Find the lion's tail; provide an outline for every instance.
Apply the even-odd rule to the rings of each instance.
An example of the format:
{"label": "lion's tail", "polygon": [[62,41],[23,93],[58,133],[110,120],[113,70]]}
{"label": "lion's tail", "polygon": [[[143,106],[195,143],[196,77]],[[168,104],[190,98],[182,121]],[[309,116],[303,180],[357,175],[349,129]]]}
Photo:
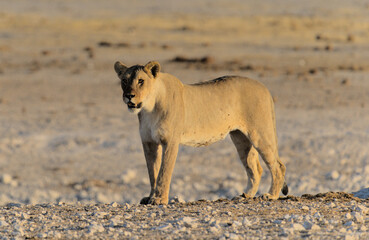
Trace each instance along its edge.
{"label": "lion's tail", "polygon": [[288,186],[285,181],[282,188],[282,193],[285,195],[287,195],[289,190],[288,187]]}

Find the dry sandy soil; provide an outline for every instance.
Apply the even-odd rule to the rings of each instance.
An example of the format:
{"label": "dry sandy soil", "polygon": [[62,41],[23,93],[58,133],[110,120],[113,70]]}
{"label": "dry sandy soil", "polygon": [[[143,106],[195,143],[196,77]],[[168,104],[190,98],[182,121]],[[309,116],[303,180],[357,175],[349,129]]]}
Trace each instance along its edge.
{"label": "dry sandy soil", "polygon": [[[369,4],[364,1],[302,1],[285,0],[256,2],[236,0],[198,1],[142,1],[135,3],[113,0],[108,2],[96,1],[31,1],[0,1],[0,201],[2,216],[0,220],[0,234],[9,237],[67,237],[110,237],[140,238],[146,235],[158,238],[170,236],[174,238],[240,238],[250,231],[250,237],[325,238],[364,238],[368,236],[369,214],[363,207],[368,207],[369,189]],[[113,62],[120,60],[128,65],[143,64],[151,60],[159,60],[164,71],[175,75],[185,83],[203,81],[224,75],[241,75],[260,80],[269,88],[275,98],[280,155],[287,168],[286,178],[292,195],[286,200],[263,202],[258,200],[179,203],[166,208],[134,206],[149,190],[149,182],[138,130],[138,120],[122,105],[120,83],[113,70]],[[205,148],[181,147],[172,180],[171,196],[186,202],[202,199],[215,200],[221,198],[231,199],[244,191],[248,179],[228,136],[225,140]],[[316,194],[330,191],[352,193],[357,197],[332,196],[323,201],[319,198],[299,198],[303,194]],[[90,212],[81,226],[52,219],[53,213],[65,220],[83,211]],[[233,207],[245,216],[232,217],[231,228],[225,228],[230,220],[210,211],[220,208],[232,216]],[[269,173],[263,163],[264,173],[258,195],[267,191],[270,183]],[[108,213],[104,223],[93,217],[101,211]],[[176,210],[193,219],[180,219],[173,215]],[[281,214],[275,217],[264,213],[270,208]],[[108,222],[114,215],[122,216],[116,224]],[[135,223],[144,229],[142,234],[133,229]],[[136,216],[137,211],[148,214],[145,219]],[[170,210],[174,213],[160,214],[154,212]],[[310,224],[318,225],[313,235]],[[286,207],[293,208],[294,213],[287,213]],[[256,224],[251,228],[247,220]],[[32,217],[22,217],[23,212]],[[89,230],[96,225],[98,230]]]}

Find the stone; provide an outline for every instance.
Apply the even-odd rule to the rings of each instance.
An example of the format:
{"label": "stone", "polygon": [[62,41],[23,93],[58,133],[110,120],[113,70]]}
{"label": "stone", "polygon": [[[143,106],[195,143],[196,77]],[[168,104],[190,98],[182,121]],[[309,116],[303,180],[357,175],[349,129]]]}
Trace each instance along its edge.
{"label": "stone", "polygon": [[214,226],[210,227],[208,231],[211,233],[215,233],[214,234],[219,232],[220,230],[220,229]]}
{"label": "stone", "polygon": [[183,224],[184,226],[189,228],[193,228],[197,226],[196,219],[195,219],[191,217],[183,217],[179,219],[177,223],[179,224]]}
{"label": "stone", "polygon": [[23,212],[21,215],[21,219],[26,220],[28,220],[30,217],[28,214]]}
{"label": "stone", "polygon": [[319,230],[320,228],[321,227],[311,222],[307,221],[305,221],[303,225],[303,227],[307,230]]}
{"label": "stone", "polygon": [[126,184],[130,182],[135,178],[137,174],[136,170],[130,169],[128,170],[126,170],[122,173],[121,178],[122,182]]}
{"label": "stone", "polygon": [[172,228],[173,227],[172,224],[168,223],[169,224],[166,224],[159,226],[155,228],[157,230],[164,231]]}
{"label": "stone", "polygon": [[291,224],[290,228],[295,231],[301,231],[305,230],[304,226],[298,223],[295,223]]}
{"label": "stone", "polygon": [[0,176],[0,182],[4,184],[9,184],[13,181],[13,177],[9,174],[5,174],[7,173],[3,174]]}
{"label": "stone", "polygon": [[353,220],[358,223],[362,223],[364,222],[364,218],[362,214],[359,212],[353,212]]}
{"label": "stone", "polygon": [[301,209],[305,211],[309,211],[311,209],[307,206],[302,206]]}
{"label": "stone", "polygon": [[353,226],[355,223],[353,221],[349,221],[344,224],[342,225],[347,226]]}
{"label": "stone", "polygon": [[0,220],[0,227],[6,226],[10,225],[4,220]]}
{"label": "stone", "polygon": [[340,176],[339,172],[335,170],[331,172],[326,175],[326,178],[329,180],[337,180]]}
{"label": "stone", "polygon": [[364,232],[368,230],[368,228],[364,225],[363,224],[360,228],[360,231]]}
{"label": "stone", "polygon": [[367,206],[361,205],[359,205],[355,207],[352,209],[356,212],[358,212],[362,214],[368,214],[369,212],[369,208],[365,207]]}
{"label": "stone", "polygon": [[246,226],[250,226],[252,224],[245,216],[242,221],[242,225]]}
{"label": "stone", "polygon": [[240,236],[234,233],[230,233],[228,239],[235,240],[241,239]]}
{"label": "stone", "polygon": [[97,232],[104,232],[105,230],[105,229],[102,225],[97,223],[95,223],[91,224],[88,228],[87,233],[92,234],[96,233]]}
{"label": "stone", "polygon": [[185,203],[185,201],[179,196],[175,196],[170,200],[170,204],[179,203]]}

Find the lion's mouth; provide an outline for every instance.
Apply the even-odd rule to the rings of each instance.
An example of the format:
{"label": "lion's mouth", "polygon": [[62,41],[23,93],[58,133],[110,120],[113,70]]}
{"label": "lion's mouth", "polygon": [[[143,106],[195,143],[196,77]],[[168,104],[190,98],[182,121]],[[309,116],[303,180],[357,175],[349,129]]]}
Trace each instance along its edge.
{"label": "lion's mouth", "polygon": [[138,109],[142,107],[142,102],[137,104],[137,105],[131,102],[128,102],[127,105],[129,109],[134,109],[134,108]]}

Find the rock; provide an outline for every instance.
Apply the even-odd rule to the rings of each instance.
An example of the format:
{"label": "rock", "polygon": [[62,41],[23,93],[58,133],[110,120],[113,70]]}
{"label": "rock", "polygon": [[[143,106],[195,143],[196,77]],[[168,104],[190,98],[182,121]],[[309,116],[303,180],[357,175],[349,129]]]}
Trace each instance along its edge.
{"label": "rock", "polygon": [[170,201],[170,204],[179,203],[185,203],[185,202],[182,198],[178,196],[174,196]]}
{"label": "rock", "polygon": [[353,212],[353,220],[357,223],[362,223],[364,222],[364,218],[362,214],[359,212]]}
{"label": "rock", "polygon": [[295,231],[301,231],[305,230],[304,226],[298,223],[294,223],[290,225],[290,228]]}
{"label": "rock", "polygon": [[97,202],[100,203],[105,203],[110,202],[109,198],[104,194],[102,192],[98,192],[97,194],[96,192],[96,197],[95,197]]}
{"label": "rock", "polygon": [[12,187],[16,187],[18,186],[18,182],[14,179],[13,178],[10,174],[5,174],[7,173],[0,175],[0,183],[1,183],[12,186]]}
{"label": "rock", "polygon": [[321,218],[321,214],[318,212],[317,212],[312,216],[315,218],[319,220]]}
{"label": "rock", "polygon": [[252,225],[252,224],[245,216],[242,221],[242,223],[244,226],[248,226]]}
{"label": "rock", "polygon": [[328,203],[327,206],[331,208],[335,208],[336,206],[336,204],[332,202]]}
{"label": "rock", "polygon": [[26,220],[27,220],[31,217],[29,215],[23,212],[21,215],[21,219]]}
{"label": "rock", "polygon": [[210,227],[208,231],[211,233],[215,234],[219,232],[220,230],[220,228],[213,226],[211,227]]}
{"label": "rock", "polygon": [[352,235],[345,235],[344,238],[344,240],[352,240],[357,239]]}
{"label": "rock", "polygon": [[169,224],[166,224],[159,226],[154,229],[158,230],[163,231],[173,228],[172,224],[168,223]]}
{"label": "rock", "polygon": [[326,175],[326,179],[331,180],[337,180],[340,176],[339,172],[335,170],[331,172]]}
{"label": "rock", "polygon": [[96,233],[97,232],[104,232],[105,230],[105,229],[101,224],[97,223],[95,223],[91,224],[88,228],[87,233],[92,234]]}
{"label": "rock", "polygon": [[0,227],[8,226],[9,224],[4,220],[0,220]]}
{"label": "rock", "polygon": [[12,182],[13,178],[11,175],[7,174],[2,174],[0,177],[0,182],[4,184],[10,184]]}
{"label": "rock", "polygon": [[278,219],[273,222],[274,223],[279,225],[280,224],[284,224],[285,222],[285,221]]}
{"label": "rock", "polygon": [[355,223],[353,221],[349,221],[344,224],[342,225],[347,226],[353,226]]}
{"label": "rock", "polygon": [[368,214],[369,212],[369,208],[365,207],[367,206],[362,205],[358,205],[358,206],[353,208],[353,210],[362,214]]}
{"label": "rock", "polygon": [[362,189],[356,192],[353,192],[354,196],[360,198],[364,199],[368,199],[369,197],[369,188],[364,188],[366,189]]}
{"label": "rock", "polygon": [[301,209],[305,211],[309,211],[311,209],[307,206],[302,206]]}
{"label": "rock", "polygon": [[319,230],[320,228],[319,226],[311,222],[305,221],[303,225],[303,227],[307,230]]}
{"label": "rock", "polygon": [[112,218],[111,218],[109,222],[109,226],[111,227],[115,227],[121,225],[122,221],[120,220],[120,216],[116,216]]}
{"label": "rock", "polygon": [[235,240],[241,239],[240,236],[234,233],[230,233],[228,239]]}
{"label": "rock", "polygon": [[364,232],[368,230],[368,228],[364,225],[363,224],[360,228],[360,231]]}
{"label": "rock", "polygon": [[183,224],[186,227],[191,228],[195,228],[197,226],[196,219],[195,219],[191,217],[183,217],[179,219],[177,223],[179,224]]}
{"label": "rock", "polygon": [[121,176],[121,179],[124,184],[126,184],[130,182],[135,178],[137,174],[136,170],[129,169],[129,170],[124,171]]}
{"label": "rock", "polygon": [[214,219],[210,219],[209,222],[210,226],[220,225],[218,224],[221,223],[217,220],[213,218]]}

